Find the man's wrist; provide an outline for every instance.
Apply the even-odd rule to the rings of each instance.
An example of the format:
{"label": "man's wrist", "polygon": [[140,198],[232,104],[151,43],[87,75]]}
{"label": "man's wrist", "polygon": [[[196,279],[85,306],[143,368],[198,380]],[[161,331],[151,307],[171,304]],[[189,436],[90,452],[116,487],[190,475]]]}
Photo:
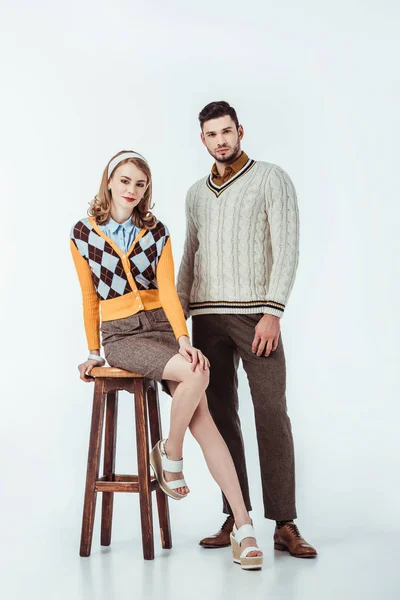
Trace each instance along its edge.
{"label": "man's wrist", "polygon": [[262,319],[270,318],[278,320],[280,320],[280,316],[268,313],[264,313]]}

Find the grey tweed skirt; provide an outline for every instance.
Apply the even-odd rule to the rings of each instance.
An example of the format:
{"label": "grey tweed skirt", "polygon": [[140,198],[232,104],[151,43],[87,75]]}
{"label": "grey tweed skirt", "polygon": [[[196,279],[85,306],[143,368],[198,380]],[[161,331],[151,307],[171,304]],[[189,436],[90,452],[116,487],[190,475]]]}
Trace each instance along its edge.
{"label": "grey tweed skirt", "polygon": [[169,322],[163,309],[159,308],[140,312],[129,317],[102,322],[101,326],[102,342],[106,359],[109,365],[137,373],[147,378],[162,382],[162,375],[166,365],[172,357],[178,353],[179,346]]}

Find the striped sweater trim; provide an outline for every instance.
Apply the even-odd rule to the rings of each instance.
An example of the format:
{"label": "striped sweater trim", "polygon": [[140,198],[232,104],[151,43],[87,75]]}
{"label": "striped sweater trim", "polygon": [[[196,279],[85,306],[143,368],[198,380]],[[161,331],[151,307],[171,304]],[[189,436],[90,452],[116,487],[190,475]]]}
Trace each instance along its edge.
{"label": "striped sweater trim", "polygon": [[249,159],[242,169],[235,175],[224,184],[219,186],[214,183],[212,179],[212,174],[210,174],[206,180],[206,184],[209,188],[217,197],[224,191],[236,182],[240,178],[248,172],[256,163],[253,159]]}
{"label": "striped sweater trim", "polygon": [[284,312],[285,306],[284,304],[279,303],[272,301],[246,301],[248,302],[240,301],[207,301],[203,302],[196,302],[190,303],[190,310],[193,311],[204,309],[210,309],[214,308],[223,309],[241,309],[264,308],[272,308]]}

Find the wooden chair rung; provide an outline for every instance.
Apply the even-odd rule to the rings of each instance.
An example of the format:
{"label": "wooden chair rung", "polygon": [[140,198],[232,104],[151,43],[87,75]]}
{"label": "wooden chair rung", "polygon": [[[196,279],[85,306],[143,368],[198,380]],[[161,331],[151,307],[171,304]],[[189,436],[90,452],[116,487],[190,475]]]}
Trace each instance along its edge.
{"label": "wooden chair rung", "polygon": [[117,482],[111,481],[113,482],[103,481],[96,481],[96,491],[101,492],[133,492],[137,493],[139,490],[139,486],[138,482]]}

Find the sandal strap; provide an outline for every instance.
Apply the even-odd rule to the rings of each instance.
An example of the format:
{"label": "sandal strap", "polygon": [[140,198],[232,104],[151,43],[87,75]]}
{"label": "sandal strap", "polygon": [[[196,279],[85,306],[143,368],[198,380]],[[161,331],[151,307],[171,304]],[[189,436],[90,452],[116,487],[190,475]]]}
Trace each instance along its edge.
{"label": "sandal strap", "polygon": [[239,546],[243,539],[248,538],[246,537],[251,537],[255,538],[255,532],[253,526],[250,524],[243,524],[238,530],[235,525],[234,528],[234,532],[235,538]]}
{"label": "sandal strap", "polygon": [[162,466],[163,470],[173,473],[178,473],[183,471],[183,459],[177,460],[172,460],[168,458],[165,452],[165,444],[166,440],[160,440],[160,451]]}
{"label": "sandal strap", "polygon": [[167,482],[168,487],[169,487],[172,489],[176,489],[181,487],[185,487],[187,485],[184,479],[180,479],[180,480],[171,481]]}
{"label": "sandal strap", "polygon": [[[260,548],[253,546],[251,546],[244,549],[240,556],[240,558],[246,558],[248,554],[249,553],[253,551],[260,551]],[[250,558],[260,558],[258,557],[247,557]]]}
{"label": "sandal strap", "polygon": [[167,471],[173,473],[178,473],[183,471],[183,459],[175,461],[167,458],[167,457],[162,455],[161,460],[162,458],[162,467],[164,471]]}

